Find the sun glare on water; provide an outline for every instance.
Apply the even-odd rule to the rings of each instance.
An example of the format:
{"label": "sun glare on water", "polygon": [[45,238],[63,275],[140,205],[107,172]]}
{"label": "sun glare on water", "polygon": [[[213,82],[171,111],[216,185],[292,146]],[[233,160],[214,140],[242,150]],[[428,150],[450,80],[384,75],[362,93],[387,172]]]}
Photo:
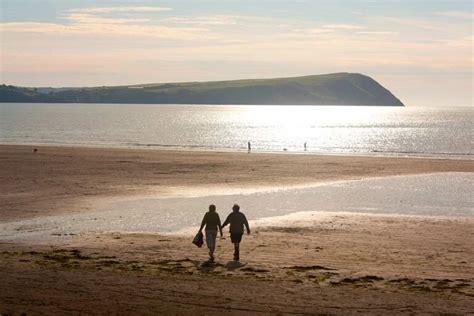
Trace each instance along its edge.
{"label": "sun glare on water", "polygon": [[286,126],[290,128],[308,126],[334,126],[352,124],[357,125],[364,122],[372,121],[378,116],[387,112],[379,109],[375,109],[368,107],[361,108],[360,106],[356,107],[348,106],[290,106],[250,106],[241,108],[242,118],[256,125],[273,125]]}
{"label": "sun glare on water", "polygon": [[[241,135],[235,136],[243,141],[252,141],[256,148],[264,147],[269,148],[280,148],[277,150],[303,150],[303,144],[307,142],[308,150],[323,150],[323,148],[334,146],[338,147],[353,144],[357,147],[362,142],[361,135],[352,135],[348,128],[362,126],[366,128],[376,127],[377,121],[390,119],[390,113],[397,110],[388,108],[377,108],[364,106],[263,106],[235,106],[222,113],[220,119],[224,119],[230,126],[241,126],[238,130]],[[276,144],[260,143],[264,140],[273,140]]]}

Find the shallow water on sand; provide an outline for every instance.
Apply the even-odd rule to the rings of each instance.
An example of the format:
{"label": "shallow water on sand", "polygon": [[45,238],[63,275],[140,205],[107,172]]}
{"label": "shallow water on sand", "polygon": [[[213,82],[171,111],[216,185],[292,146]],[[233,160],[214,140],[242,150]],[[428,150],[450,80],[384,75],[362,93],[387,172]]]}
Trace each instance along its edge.
{"label": "shallow water on sand", "polygon": [[201,219],[209,204],[215,204],[223,222],[233,203],[238,203],[249,220],[254,220],[308,211],[327,212],[343,212],[381,214],[394,214],[432,216],[474,216],[474,199],[472,193],[474,182],[474,173],[442,173],[425,175],[397,176],[351,181],[344,181],[303,188],[279,189],[243,194],[213,195],[185,198],[139,198],[113,199],[88,213],[53,216],[0,224],[0,240],[46,239],[92,232],[108,232],[112,231],[162,233],[184,231],[188,228],[198,228]]}

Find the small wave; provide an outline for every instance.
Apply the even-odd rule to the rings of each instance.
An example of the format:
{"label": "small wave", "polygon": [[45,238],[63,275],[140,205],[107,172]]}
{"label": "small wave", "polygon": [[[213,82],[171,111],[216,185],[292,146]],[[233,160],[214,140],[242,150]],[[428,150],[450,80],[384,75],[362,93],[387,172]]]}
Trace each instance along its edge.
{"label": "small wave", "polygon": [[[270,147],[264,147],[262,148],[256,148],[252,149],[252,152],[279,152],[283,151],[289,153],[301,153],[316,154],[320,153],[329,154],[368,154],[372,153],[377,154],[402,155],[410,155],[429,156],[433,157],[440,156],[446,156],[465,157],[470,158],[474,156],[474,153],[470,152],[446,152],[424,151],[403,151],[385,150],[365,148],[353,149],[355,148],[335,147],[321,147],[312,149],[308,147],[307,151],[293,149],[285,147],[278,148]],[[168,148],[185,149],[187,148],[209,150],[245,150],[248,148],[244,146],[239,147],[227,146],[216,146],[196,145],[188,144],[184,145],[178,144],[139,143],[126,143],[127,146],[145,147]]]}

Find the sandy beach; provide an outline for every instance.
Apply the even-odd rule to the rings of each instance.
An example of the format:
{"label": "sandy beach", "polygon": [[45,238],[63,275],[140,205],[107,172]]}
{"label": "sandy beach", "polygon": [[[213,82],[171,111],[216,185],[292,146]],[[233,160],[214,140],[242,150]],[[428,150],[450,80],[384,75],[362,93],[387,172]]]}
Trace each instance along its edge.
{"label": "sandy beach", "polygon": [[[474,172],[474,160],[461,160],[414,158],[377,157],[338,155],[312,155],[216,152],[153,150],[70,147],[0,146],[0,206],[0,220],[4,221],[39,216],[65,213],[73,207],[78,213],[91,208],[90,201],[97,197],[131,196],[139,194],[167,197],[204,193],[241,192],[269,187],[289,187],[334,181],[398,175],[424,174],[446,172]],[[39,149],[37,153],[32,152],[35,147]]]}
{"label": "sandy beach", "polygon": [[[285,217],[257,225],[250,236],[245,236],[242,245],[242,265],[231,263],[232,249],[228,236],[218,241],[217,264],[205,266],[206,251],[191,244],[189,235],[109,233],[59,237],[52,241],[0,242],[0,314],[80,314],[154,314],[158,313],[175,314],[384,314],[443,313],[466,314],[474,310],[474,258],[474,217],[432,217],[319,212],[316,205],[314,212]],[[457,172],[474,173],[474,160],[332,155],[250,154],[246,153],[58,147],[35,147],[2,145],[0,149],[0,221],[5,223],[53,215],[94,211],[94,200],[121,196],[148,195],[169,197],[216,192],[241,192],[271,187],[289,187],[334,181],[405,175]]]}

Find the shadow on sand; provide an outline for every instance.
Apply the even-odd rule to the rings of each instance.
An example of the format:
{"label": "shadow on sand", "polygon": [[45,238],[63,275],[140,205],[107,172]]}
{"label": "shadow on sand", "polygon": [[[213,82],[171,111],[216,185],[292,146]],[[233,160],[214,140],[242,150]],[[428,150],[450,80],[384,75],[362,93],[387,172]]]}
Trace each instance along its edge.
{"label": "shadow on sand", "polygon": [[224,265],[220,263],[216,262],[209,261],[205,261],[197,267],[200,271],[207,272],[213,271],[217,268],[224,268],[229,271],[232,271],[243,267],[247,264],[236,261],[230,261],[228,262]]}

